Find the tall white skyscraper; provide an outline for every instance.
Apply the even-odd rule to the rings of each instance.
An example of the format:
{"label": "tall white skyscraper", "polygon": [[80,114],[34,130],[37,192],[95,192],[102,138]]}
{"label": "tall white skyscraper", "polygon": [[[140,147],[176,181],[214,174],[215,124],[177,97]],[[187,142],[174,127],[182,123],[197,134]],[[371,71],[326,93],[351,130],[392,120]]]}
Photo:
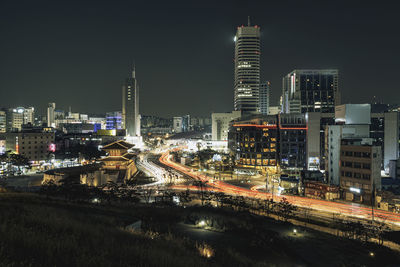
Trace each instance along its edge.
{"label": "tall white skyscraper", "polygon": [[126,130],[126,136],[131,137],[140,136],[140,126],[139,103],[139,89],[136,78],[135,67],[132,72],[132,77],[127,78],[122,88],[123,93],[122,94],[122,114],[123,124]]}
{"label": "tall white skyscraper", "polygon": [[234,86],[234,111],[242,111],[242,113],[257,113],[259,110],[259,97],[260,75],[260,27],[256,25],[252,26],[250,24],[250,18],[247,26],[238,26],[235,38],[235,63]]}
{"label": "tall white skyscraper", "polygon": [[50,103],[48,104],[47,113],[47,126],[49,127],[53,127],[53,129],[56,125],[55,124],[55,110],[56,104],[54,103]]}

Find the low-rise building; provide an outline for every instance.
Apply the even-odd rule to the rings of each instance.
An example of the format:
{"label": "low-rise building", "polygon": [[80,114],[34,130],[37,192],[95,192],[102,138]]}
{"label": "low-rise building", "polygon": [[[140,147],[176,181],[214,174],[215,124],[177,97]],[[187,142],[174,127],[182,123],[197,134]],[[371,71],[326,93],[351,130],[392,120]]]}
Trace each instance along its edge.
{"label": "low-rise building", "polygon": [[306,146],[308,130],[307,126],[307,122],[305,114],[280,114],[278,115],[263,115],[253,116],[236,120],[232,122],[229,134],[229,149],[236,159],[236,165],[239,167],[259,169],[263,171],[277,172],[279,168],[285,169],[290,173],[296,172],[307,168]]}
{"label": "low-rise building", "polygon": [[228,139],[229,123],[233,120],[240,118],[241,114],[241,111],[231,111],[233,112],[219,113],[212,113],[211,117],[212,119],[212,140],[217,141],[227,141]]}
{"label": "low-rise building", "polygon": [[342,197],[346,200],[371,204],[371,201],[376,191],[381,189],[381,147],[371,145],[371,143],[363,143],[363,140],[342,140],[341,146],[340,165],[340,185],[342,192]]}
{"label": "low-rise building", "polygon": [[50,159],[49,155],[55,151],[55,135],[54,131],[50,128],[34,127],[23,128],[20,132],[13,132],[5,134],[6,142],[6,150],[9,150],[13,153],[19,154],[24,156],[31,161],[37,161],[46,160]]}
{"label": "low-rise building", "polygon": [[109,154],[105,157],[100,159],[101,164],[93,164],[69,168],[64,168],[47,171],[44,176],[43,181],[44,182],[51,180],[58,184],[63,179],[79,179],[81,184],[86,184],[90,186],[100,186],[105,184],[110,181],[119,184],[125,183],[126,181],[130,180],[137,171],[135,163],[136,153],[129,152],[134,146],[122,140],[120,140],[107,145],[102,149]]}
{"label": "low-rise building", "polygon": [[316,181],[308,181],[304,183],[304,192],[306,197],[310,198],[328,200],[330,201],[336,199],[340,198],[339,186],[331,185],[324,183]]}
{"label": "low-rise building", "polygon": [[119,140],[103,147],[102,150],[107,152],[108,156],[99,160],[104,164],[102,170],[106,171],[106,173],[111,174],[117,175],[118,174],[116,182],[121,183],[131,179],[137,170],[135,162],[136,155],[128,151],[135,146],[122,140]]}

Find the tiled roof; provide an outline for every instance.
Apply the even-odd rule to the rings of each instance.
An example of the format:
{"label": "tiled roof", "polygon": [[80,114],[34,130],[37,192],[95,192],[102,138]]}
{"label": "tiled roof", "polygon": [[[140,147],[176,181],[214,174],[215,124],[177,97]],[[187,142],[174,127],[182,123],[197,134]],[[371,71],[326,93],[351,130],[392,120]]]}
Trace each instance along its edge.
{"label": "tiled roof", "polygon": [[122,140],[119,140],[104,146],[103,149],[103,150],[114,149],[125,149],[127,150],[133,147],[135,145],[131,144],[130,144]]}
{"label": "tiled roof", "polygon": [[129,159],[122,156],[110,156],[100,159],[100,161],[129,161]]}

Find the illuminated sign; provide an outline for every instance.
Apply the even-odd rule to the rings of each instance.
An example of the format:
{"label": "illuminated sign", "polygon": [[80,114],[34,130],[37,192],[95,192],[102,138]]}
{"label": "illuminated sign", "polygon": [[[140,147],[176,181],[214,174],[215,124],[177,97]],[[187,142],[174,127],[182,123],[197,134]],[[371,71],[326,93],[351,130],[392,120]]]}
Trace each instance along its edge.
{"label": "illuminated sign", "polygon": [[52,144],[49,144],[49,151],[54,152],[56,151],[56,145],[54,143],[50,143]]}
{"label": "illuminated sign", "polygon": [[19,147],[18,136],[16,136],[15,149],[16,147],[16,154],[19,154]]}
{"label": "illuminated sign", "polygon": [[308,170],[319,170],[320,165],[320,161],[319,157],[309,157],[308,160]]}
{"label": "illuminated sign", "polygon": [[349,190],[352,192],[360,194],[361,193],[361,189],[352,187],[351,186]]}

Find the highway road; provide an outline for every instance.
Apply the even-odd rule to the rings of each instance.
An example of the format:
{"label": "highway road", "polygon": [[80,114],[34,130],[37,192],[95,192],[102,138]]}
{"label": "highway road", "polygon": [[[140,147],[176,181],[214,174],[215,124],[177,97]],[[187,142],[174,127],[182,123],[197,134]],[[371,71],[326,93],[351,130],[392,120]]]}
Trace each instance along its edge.
{"label": "highway road", "polygon": [[[273,195],[274,201],[279,201],[284,197],[292,204],[303,208],[307,208],[324,213],[328,212],[339,215],[342,217],[348,216],[349,217],[369,220],[372,219],[372,211],[370,207],[368,207],[353,203],[341,203],[315,199],[298,196],[286,196]],[[272,197],[272,193],[260,192],[255,188],[248,189],[236,186],[220,181],[216,181],[205,175],[193,171],[188,167],[177,163],[171,160],[171,156],[169,151],[165,151],[160,158],[160,162],[185,174],[197,180],[207,182],[210,191],[218,191],[233,195],[239,195],[254,198],[266,199]],[[374,209],[374,219],[389,224],[400,226],[400,214]],[[174,186],[173,189],[180,189],[199,190],[194,186],[181,186]]]}
{"label": "highway road", "polygon": [[146,153],[141,160],[137,162],[137,167],[142,171],[148,175],[153,177],[157,180],[155,182],[144,185],[141,186],[143,187],[158,186],[158,185],[165,184],[165,178],[168,172],[163,168],[155,164],[149,160],[149,158],[151,154],[150,153]]}

